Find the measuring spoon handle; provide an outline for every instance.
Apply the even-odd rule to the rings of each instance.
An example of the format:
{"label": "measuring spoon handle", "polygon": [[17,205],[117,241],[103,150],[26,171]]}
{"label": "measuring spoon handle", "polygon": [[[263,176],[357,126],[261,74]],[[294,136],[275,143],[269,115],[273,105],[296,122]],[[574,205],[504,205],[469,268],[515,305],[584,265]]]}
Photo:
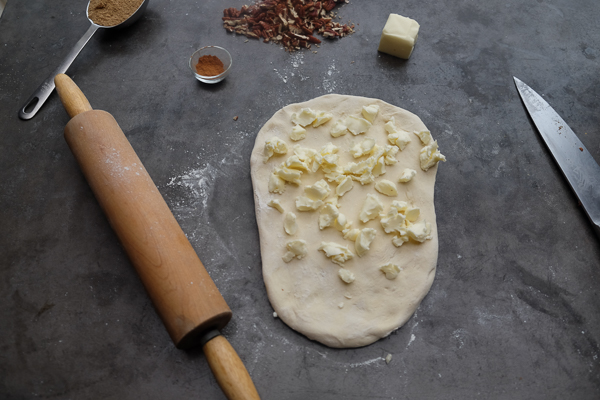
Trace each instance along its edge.
{"label": "measuring spoon handle", "polygon": [[37,89],[26,102],[24,106],[19,111],[19,117],[24,120],[30,119],[35,116],[55,88],[54,77],[59,74],[64,74],[70,66],[82,49],[94,34],[100,26],[91,24],[88,30],[78,42],[74,46],[63,61],[53,72]]}

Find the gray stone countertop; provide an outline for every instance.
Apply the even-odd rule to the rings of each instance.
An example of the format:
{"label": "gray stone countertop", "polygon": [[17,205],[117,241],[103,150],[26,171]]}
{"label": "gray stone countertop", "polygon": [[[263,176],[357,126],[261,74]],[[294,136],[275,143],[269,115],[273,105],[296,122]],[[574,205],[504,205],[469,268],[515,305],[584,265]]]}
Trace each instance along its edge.
{"label": "gray stone countertop", "polygon": [[[357,23],[354,35],[291,54],[280,47],[228,34],[220,25],[223,8],[243,6],[243,1],[150,0],[146,13],[135,25],[121,32],[97,32],[68,71],[94,106],[115,116],[234,313],[224,333],[243,359],[263,400],[436,399],[600,399],[600,246],[584,213],[525,112],[512,80],[515,75],[544,96],[569,124],[598,162],[600,158],[600,4],[597,0],[379,1],[353,0],[338,10],[342,20]],[[10,0],[0,20],[0,372],[0,399],[224,399],[200,350],[176,350],[61,135],[68,118],[55,92],[33,120],[19,121],[16,112],[88,28],[84,0],[24,1]],[[429,294],[405,326],[370,346],[356,349],[332,349],[307,339],[273,317],[261,275],[261,261],[249,167],[250,154],[258,130],[280,107],[330,93],[375,97],[416,113],[428,126],[449,161],[439,167],[435,198],[440,246],[437,275]],[[381,30],[391,11],[414,18],[421,24],[417,45],[410,61],[401,60],[376,52]],[[229,49],[235,59],[231,75],[221,84],[209,86],[196,82],[187,65],[193,50],[206,45],[219,45]],[[383,359],[389,353],[394,357],[388,365]]]}

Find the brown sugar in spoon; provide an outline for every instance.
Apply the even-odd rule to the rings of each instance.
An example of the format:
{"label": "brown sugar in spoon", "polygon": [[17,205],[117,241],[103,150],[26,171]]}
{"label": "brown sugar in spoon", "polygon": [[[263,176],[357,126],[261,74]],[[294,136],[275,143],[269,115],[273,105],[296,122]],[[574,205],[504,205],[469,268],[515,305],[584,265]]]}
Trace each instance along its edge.
{"label": "brown sugar in spoon", "polygon": [[64,74],[87,43],[99,28],[108,29],[119,29],[128,27],[138,20],[146,9],[149,0],[144,0],[134,12],[122,22],[112,26],[105,26],[96,24],[90,17],[90,4],[92,0],[89,1],[86,10],[86,14],[91,25],[83,36],[73,47],[61,63],[42,83],[34,92],[20,109],[18,114],[21,119],[28,120],[34,117],[49,97],[55,88],[54,77],[59,74]]}

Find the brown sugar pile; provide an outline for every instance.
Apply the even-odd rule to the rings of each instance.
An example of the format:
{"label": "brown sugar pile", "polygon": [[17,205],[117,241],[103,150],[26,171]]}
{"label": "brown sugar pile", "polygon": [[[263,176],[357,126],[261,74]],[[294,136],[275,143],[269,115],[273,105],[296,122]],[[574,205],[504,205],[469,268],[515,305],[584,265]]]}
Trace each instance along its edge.
{"label": "brown sugar pile", "polygon": [[262,38],[264,42],[281,43],[285,49],[291,52],[303,48],[310,48],[311,44],[318,44],[322,41],[313,35],[319,34],[328,39],[340,38],[352,34],[354,30],[354,25],[342,24],[334,21],[336,14],[332,11],[339,3],[347,3],[348,0],[264,0],[249,6],[243,5],[241,9],[229,8],[224,10],[223,23],[224,28],[230,32],[244,35],[251,38]]}
{"label": "brown sugar pile", "polygon": [[88,11],[89,18],[96,24],[102,26],[115,26],[127,20],[140,6],[144,0],[90,0]]}

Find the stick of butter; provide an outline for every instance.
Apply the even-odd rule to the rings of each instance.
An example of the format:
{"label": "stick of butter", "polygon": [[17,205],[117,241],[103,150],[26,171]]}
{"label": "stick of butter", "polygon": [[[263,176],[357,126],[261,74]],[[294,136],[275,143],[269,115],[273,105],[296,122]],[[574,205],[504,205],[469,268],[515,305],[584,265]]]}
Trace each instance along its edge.
{"label": "stick of butter", "polygon": [[404,59],[409,59],[417,39],[420,25],[415,20],[391,13],[383,29],[379,45],[378,51],[386,53]]}

